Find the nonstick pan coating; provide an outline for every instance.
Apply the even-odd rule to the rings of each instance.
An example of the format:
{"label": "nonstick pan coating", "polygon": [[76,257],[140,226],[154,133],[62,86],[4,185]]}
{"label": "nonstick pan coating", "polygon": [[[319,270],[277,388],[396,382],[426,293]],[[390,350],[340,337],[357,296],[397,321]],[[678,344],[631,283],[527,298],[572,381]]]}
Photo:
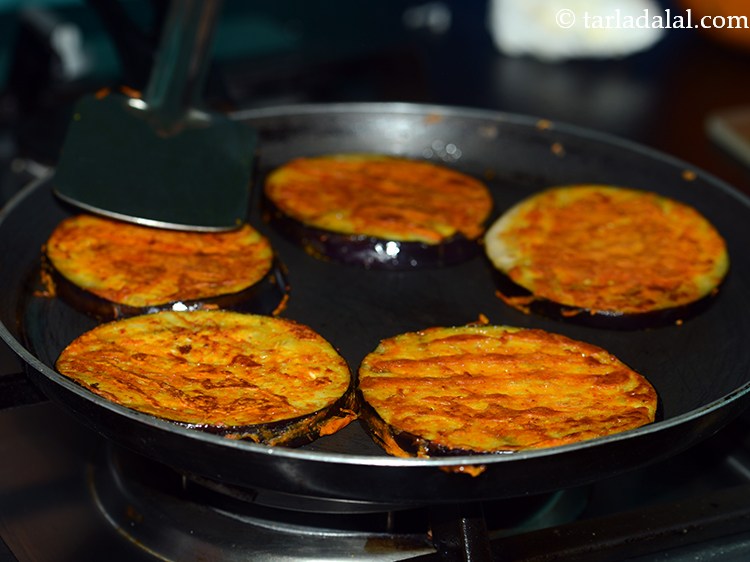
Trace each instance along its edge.
{"label": "nonstick pan coating", "polygon": [[[29,186],[0,213],[0,334],[26,362],[32,379],[51,397],[110,440],[178,469],[231,484],[280,493],[364,503],[429,504],[520,496],[584,484],[668,457],[711,435],[747,407],[750,376],[750,317],[747,313],[750,259],[744,247],[750,238],[750,206],[747,198],[703,172],[665,155],[607,136],[537,119],[476,110],[403,104],[350,104],[290,107],[247,112],[235,116],[258,129],[260,138],[251,222],[268,235],[289,271],[291,295],[283,316],[308,324],[335,344],[355,372],[361,360],[383,337],[435,325],[461,325],[485,316],[494,324],[542,328],[605,347],[650,380],[660,396],[663,418],[650,426],[610,437],[552,449],[489,456],[436,459],[401,459],[384,455],[356,422],[337,434],[296,450],[233,441],[183,428],[118,406],[91,394],[56,373],[52,367],[61,349],[95,322],[55,299],[38,294],[39,251],[55,225],[71,212],[53,197],[49,179]],[[269,170],[295,157],[339,152],[376,152],[431,159],[487,180],[495,200],[494,217],[526,195],[550,186],[571,183],[605,183],[655,191],[693,205],[717,226],[728,242],[732,270],[711,306],[681,323],[652,329],[620,330],[586,327],[526,314],[508,308],[495,295],[493,274],[483,254],[456,266],[405,271],[372,270],[320,261],[286,241],[262,221],[258,205],[261,181]],[[443,469],[484,464],[485,470],[476,477]]]}

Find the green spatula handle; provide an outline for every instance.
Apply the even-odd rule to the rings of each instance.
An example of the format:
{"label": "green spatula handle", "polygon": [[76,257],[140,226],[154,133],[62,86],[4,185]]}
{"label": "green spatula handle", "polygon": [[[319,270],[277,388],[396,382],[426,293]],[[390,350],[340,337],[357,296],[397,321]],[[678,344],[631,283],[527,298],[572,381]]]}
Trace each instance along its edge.
{"label": "green spatula handle", "polygon": [[155,61],[145,93],[144,100],[151,110],[159,114],[166,121],[176,120],[189,109],[198,105],[202,95],[214,30],[222,4],[222,0],[172,0],[164,25]]}

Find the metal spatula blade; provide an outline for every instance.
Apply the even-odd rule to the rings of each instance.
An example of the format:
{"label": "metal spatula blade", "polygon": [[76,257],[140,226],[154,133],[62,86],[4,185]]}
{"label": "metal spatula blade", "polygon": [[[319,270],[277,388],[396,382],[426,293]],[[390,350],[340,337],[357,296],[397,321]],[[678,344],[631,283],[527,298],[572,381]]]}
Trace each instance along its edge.
{"label": "metal spatula blade", "polygon": [[195,110],[205,71],[204,66],[219,3],[214,1],[173,0],[166,23],[158,56],[143,100],[112,92],[85,97],[79,102],[68,130],[53,181],[57,195],[64,201],[91,212],[155,227],[201,231],[226,230],[238,227],[246,218],[256,136],[253,130],[220,114]]}

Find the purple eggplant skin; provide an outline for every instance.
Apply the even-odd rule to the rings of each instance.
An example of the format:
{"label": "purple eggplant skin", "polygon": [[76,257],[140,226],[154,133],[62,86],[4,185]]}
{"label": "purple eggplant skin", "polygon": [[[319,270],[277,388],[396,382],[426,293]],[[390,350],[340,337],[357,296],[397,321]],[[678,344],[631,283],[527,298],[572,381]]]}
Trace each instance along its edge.
{"label": "purple eggplant skin", "polygon": [[283,304],[290,291],[285,267],[278,258],[274,258],[271,268],[264,278],[246,289],[238,292],[198,300],[174,301],[147,307],[136,307],[113,302],[98,296],[78,286],[66,278],[43,255],[42,262],[42,276],[48,278],[53,287],[52,293],[75,309],[101,321],[107,321],[167,310],[195,310],[207,308],[217,308],[268,315],[274,314]]}
{"label": "purple eggplant skin", "polygon": [[288,240],[302,247],[306,253],[318,259],[332,261],[344,264],[361,266],[367,269],[379,269],[404,270],[455,265],[476,257],[481,249],[478,240],[467,238],[460,234],[453,236],[438,244],[428,244],[420,242],[389,240],[366,235],[356,235],[333,232],[308,225],[284,213],[265,194],[262,201],[263,219]]}
{"label": "purple eggplant skin", "polygon": [[391,437],[398,447],[404,452],[412,456],[441,457],[498,454],[513,454],[513,451],[482,452],[465,449],[447,447],[406,431],[396,429],[385,421],[362,397],[361,393],[358,389],[356,394],[360,421],[364,426],[372,439],[379,445],[387,451],[388,449],[380,437],[381,434],[386,434]]}
{"label": "purple eggplant skin", "polygon": [[530,291],[514,282],[504,273],[495,268],[488,259],[488,264],[492,269],[498,293],[504,299],[522,299],[522,306],[514,307],[525,312],[535,314],[556,320],[596,328],[629,331],[657,328],[673,325],[679,325],[705,311],[715,300],[720,291],[720,286],[706,296],[685,305],[639,313],[626,313],[614,311],[598,311],[561,304],[547,299],[534,296]]}

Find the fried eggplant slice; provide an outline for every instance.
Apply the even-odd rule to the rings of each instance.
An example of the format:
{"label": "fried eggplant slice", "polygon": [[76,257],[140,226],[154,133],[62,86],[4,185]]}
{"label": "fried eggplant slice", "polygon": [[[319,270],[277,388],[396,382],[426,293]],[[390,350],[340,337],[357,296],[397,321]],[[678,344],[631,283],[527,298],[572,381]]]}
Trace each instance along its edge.
{"label": "fried eggplant slice", "polygon": [[423,161],[374,154],[340,154],[295,159],[271,172],[264,183],[265,218],[283,234],[317,258],[375,268],[401,269],[425,266],[439,266],[462,262],[480,253],[477,242],[483,233],[486,221],[492,208],[492,198],[486,185],[475,178],[445,166]]}
{"label": "fried eggplant slice", "polygon": [[248,223],[233,231],[214,233],[185,232],[147,227],[90,215],[78,215],[63,220],[52,233],[44,247],[43,266],[45,278],[52,291],[78,309],[104,320],[136,315],[176,307],[186,309],[206,307],[234,308],[267,314],[277,308],[288,291],[284,268],[276,258],[268,240]]}
{"label": "fried eggplant slice", "polygon": [[290,320],[267,316],[217,310],[161,312],[109,322],[81,335],[64,349],[55,365],[59,372],[99,396],[131,409],[196,429],[270,445],[299,445],[336,431],[355,419],[352,401],[351,375],[347,364],[330,343],[309,327]]}
{"label": "fried eggplant slice", "polygon": [[383,340],[375,350],[366,356],[360,367],[357,393],[361,404],[360,417],[377,443],[392,455],[426,457],[465,454],[504,453],[557,446],[605,436],[639,427],[654,421],[657,408],[657,393],[649,382],[608,352],[596,346],[542,330],[488,325],[437,327],[402,334]]}
{"label": "fried eggplant slice", "polygon": [[491,262],[500,274],[499,295],[510,305],[520,309],[568,320],[613,327],[636,328],[679,321],[699,311],[716,292],[728,272],[729,258],[724,239],[709,221],[691,206],[651,192],[603,185],[573,185],[549,189],[527,198],[510,209],[491,225],[485,236],[485,250]]}

